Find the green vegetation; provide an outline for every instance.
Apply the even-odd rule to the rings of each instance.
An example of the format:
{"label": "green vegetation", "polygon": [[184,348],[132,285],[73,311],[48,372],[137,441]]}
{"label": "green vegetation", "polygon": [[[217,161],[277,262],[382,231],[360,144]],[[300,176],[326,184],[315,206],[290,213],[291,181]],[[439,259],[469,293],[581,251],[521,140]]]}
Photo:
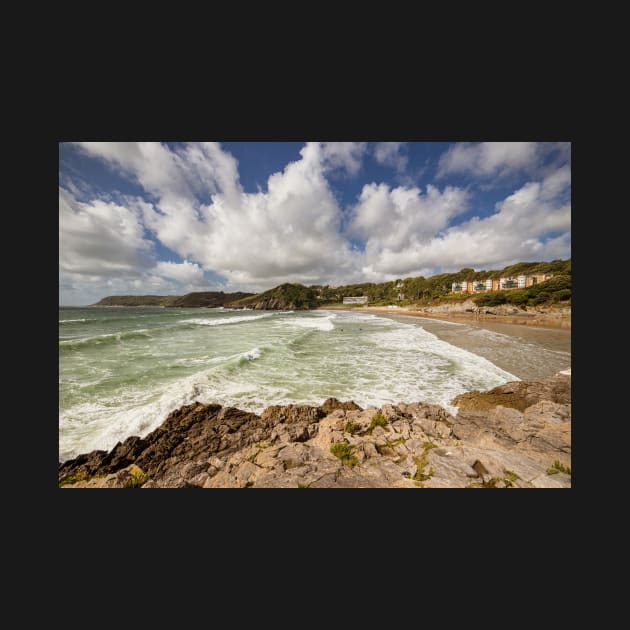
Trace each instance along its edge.
{"label": "green vegetation", "polygon": [[422,276],[405,278],[381,283],[361,283],[336,287],[325,285],[308,285],[286,283],[256,295],[246,293],[200,292],[191,293],[184,296],[110,296],[102,299],[97,305],[193,307],[216,307],[221,306],[244,307],[262,303],[265,308],[282,308],[311,309],[321,306],[331,308],[342,305],[343,297],[366,296],[370,306],[384,306],[394,304],[402,306],[416,304],[421,306],[438,304],[445,301],[458,302],[471,298],[469,294],[451,293],[452,283],[472,282],[479,287],[489,278],[535,274],[554,274],[553,279],[519,290],[490,292],[476,295],[473,299],[479,306],[491,306],[505,303],[525,306],[568,301],[571,297],[571,259],[546,262],[522,262],[497,270],[486,270],[476,271],[471,268],[463,268],[457,272],[440,274],[426,278]]}
{"label": "green vegetation", "polygon": [[341,460],[343,465],[353,467],[358,464],[358,460],[352,453],[355,447],[351,445],[346,442],[338,442],[331,447],[330,452]]}
{"label": "green vegetation", "polygon": [[297,487],[300,488],[308,488],[311,487],[307,484],[303,484],[298,482]]}
{"label": "green vegetation", "polygon": [[145,473],[136,471],[131,471],[130,477],[127,481],[125,485],[126,488],[135,488],[140,487],[146,482],[148,478]]}
{"label": "green vegetation", "polygon": [[505,469],[505,475],[503,479],[494,477],[484,482],[473,482],[467,485],[466,488],[497,488],[497,484],[501,481],[503,482],[506,488],[514,487],[514,482],[520,478],[515,472]]}
{"label": "green vegetation", "polygon": [[65,485],[77,483],[77,482],[86,481],[87,477],[85,473],[80,472],[73,475],[71,475],[65,478],[59,483],[59,488]]}
{"label": "green vegetation", "polygon": [[374,428],[377,426],[385,427],[387,423],[387,419],[385,417],[381,412],[377,412],[373,417],[368,430],[368,433],[371,434]]}
{"label": "green vegetation", "polygon": [[507,488],[508,487],[513,487],[513,482],[521,478],[514,472],[509,470],[505,470],[505,475],[504,482]]}
{"label": "green vegetation", "polygon": [[473,298],[474,302],[479,306],[494,306],[502,304],[511,304],[517,306],[534,306],[545,303],[552,303],[570,300],[571,296],[571,276],[565,274],[555,276],[550,279],[535,285],[526,288],[513,291],[500,291],[484,293]]}
{"label": "green vegetation", "polygon": [[351,420],[346,423],[344,427],[344,431],[353,435],[358,432],[361,428],[361,425],[357,424]]}
{"label": "green vegetation", "polygon": [[307,287],[301,284],[296,284],[286,283],[265,292],[232,302],[232,306],[248,306],[260,303],[268,303],[270,308],[276,308],[275,303],[283,304],[282,308],[287,307],[301,309],[309,309],[316,308],[319,304],[316,290],[312,287]]}
{"label": "green vegetation", "polygon": [[424,474],[424,470],[428,463],[427,459],[429,450],[438,446],[433,443],[429,441],[423,443],[423,452],[419,458],[414,458],[417,468],[413,478],[417,487],[424,487],[424,482],[433,477],[434,471],[432,467],[429,469],[428,473]]}
{"label": "green vegetation", "polygon": [[193,292],[183,296],[175,297],[172,302],[166,305],[172,307],[201,307],[214,308],[222,306],[227,306],[235,302],[253,295],[254,294],[239,292],[226,294],[222,292]]}
{"label": "green vegetation", "polygon": [[243,299],[254,294],[239,292],[234,293],[214,292],[195,292],[180,296],[156,296],[152,295],[136,296],[109,296],[102,299],[93,306],[154,306],[177,307],[214,307],[227,306],[233,302]]}
{"label": "green vegetation", "polygon": [[[446,301],[453,302],[462,301],[469,298],[469,294],[451,294],[452,283],[467,281],[479,285],[489,278],[498,278],[508,276],[551,273],[555,276],[567,276],[570,282],[564,286],[546,285],[550,296],[545,296],[545,291],[528,295],[527,299],[539,299],[533,305],[549,301],[563,301],[570,298],[571,259],[547,262],[522,262],[497,270],[488,270],[476,271],[471,268],[464,268],[457,272],[440,274],[427,278],[421,276],[405,278],[383,283],[362,283],[337,287],[315,285],[310,288],[315,290],[318,305],[330,307],[341,304],[344,297],[355,296],[368,296],[368,305],[377,306],[396,304],[403,306],[410,304],[429,305]],[[506,292],[512,296],[520,291]],[[512,303],[508,301],[501,301],[494,304]],[[401,294],[406,297],[399,300]]]}
{"label": "green vegetation", "polygon": [[556,460],[553,465],[546,471],[548,475],[551,475],[560,473],[564,473],[571,476],[571,468],[563,465],[560,461]]}
{"label": "green vegetation", "polygon": [[263,442],[263,443],[258,444],[257,443],[256,448],[263,449],[270,448],[272,445],[268,443]]}
{"label": "green vegetation", "polygon": [[167,306],[178,296],[157,296],[153,295],[135,296],[109,296],[105,297],[95,304],[93,306]]}

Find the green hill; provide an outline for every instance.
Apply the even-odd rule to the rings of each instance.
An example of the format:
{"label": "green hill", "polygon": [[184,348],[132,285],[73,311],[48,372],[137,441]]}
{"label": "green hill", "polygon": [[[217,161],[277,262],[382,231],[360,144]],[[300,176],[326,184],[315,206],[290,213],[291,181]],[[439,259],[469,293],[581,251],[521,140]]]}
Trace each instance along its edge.
{"label": "green hill", "polygon": [[[344,297],[357,296],[367,296],[369,305],[411,304],[432,305],[447,301],[461,301],[472,298],[479,306],[491,306],[506,303],[531,306],[545,303],[566,302],[571,300],[571,259],[546,262],[522,262],[497,270],[475,270],[471,268],[464,268],[457,272],[440,274],[426,278],[421,276],[404,278],[382,283],[363,283],[333,287],[326,285],[307,286],[297,283],[286,283],[259,294],[211,292],[195,292],[182,296],[108,296],[93,306],[231,307],[277,310],[303,310],[342,303]],[[532,273],[552,273],[554,278],[525,289],[483,293],[475,295],[452,294],[451,287],[453,282],[474,281]]]}
{"label": "green hill", "polygon": [[316,291],[311,287],[307,287],[301,284],[294,284],[286,283],[265,292],[233,302],[231,306],[236,307],[250,307],[256,309],[283,310],[305,310],[316,308],[319,304]]}
{"label": "green hill", "polygon": [[[553,273],[555,277],[534,287],[522,291],[528,292],[533,289],[521,303],[525,304],[530,298],[540,300],[534,303],[546,301],[563,301],[571,298],[571,259],[547,262],[522,262],[497,270],[484,270],[476,271],[471,268],[464,268],[457,272],[440,274],[426,278],[421,276],[404,278],[382,283],[365,283],[333,287],[319,285],[311,287],[317,292],[319,306],[341,303],[344,297],[355,296],[367,296],[369,305],[412,304],[430,305],[449,300],[463,300],[470,297],[450,293],[453,282],[483,280],[521,274],[546,273]],[[506,296],[491,298],[491,296],[505,293],[511,295],[519,292],[513,291],[474,296],[474,301],[488,299],[510,301]],[[517,300],[518,296],[510,299]],[[504,303],[496,301],[494,304]]]}
{"label": "green hill", "polygon": [[233,301],[242,299],[254,294],[241,292],[232,293],[216,292],[195,292],[180,296],[109,296],[102,299],[92,306],[154,306],[177,307],[205,307],[210,308],[224,306],[229,306]]}
{"label": "green hill", "polygon": [[107,296],[91,306],[167,306],[178,296],[165,296],[145,295],[143,296],[131,295],[125,296]]}
{"label": "green hill", "polygon": [[250,293],[238,292],[234,293],[214,292],[193,292],[180,297],[176,297],[172,302],[167,305],[170,307],[204,307],[211,308],[230,305],[234,302],[253,295]]}

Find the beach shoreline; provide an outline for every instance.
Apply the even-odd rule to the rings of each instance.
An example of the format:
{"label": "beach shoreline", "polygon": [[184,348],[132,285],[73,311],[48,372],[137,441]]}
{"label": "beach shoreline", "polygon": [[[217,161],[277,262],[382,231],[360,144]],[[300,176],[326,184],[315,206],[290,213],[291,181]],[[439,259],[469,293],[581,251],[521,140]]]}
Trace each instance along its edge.
{"label": "beach shoreline", "polygon": [[[519,379],[532,380],[549,377],[553,374],[571,367],[571,328],[528,326],[511,323],[508,318],[494,320],[445,316],[435,317],[431,314],[421,314],[403,309],[374,308],[352,309],[402,322],[418,325],[445,342],[484,358]],[[345,312],[351,309],[341,309]]]}
{"label": "beach shoreline", "polygon": [[447,314],[423,311],[406,307],[378,307],[374,306],[358,307],[351,306],[345,307],[339,305],[332,308],[320,307],[316,310],[337,310],[367,312],[388,315],[400,315],[432,319],[437,319],[459,323],[498,323],[519,325],[570,331],[571,327],[571,317],[561,317],[552,313],[539,313],[529,316],[488,314],[453,312]]}

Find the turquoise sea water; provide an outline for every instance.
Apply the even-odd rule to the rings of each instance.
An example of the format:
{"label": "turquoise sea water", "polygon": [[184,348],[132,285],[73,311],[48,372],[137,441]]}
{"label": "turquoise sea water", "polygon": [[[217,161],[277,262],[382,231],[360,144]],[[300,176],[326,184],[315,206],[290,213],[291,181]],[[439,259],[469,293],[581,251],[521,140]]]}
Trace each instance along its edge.
{"label": "turquoise sea water", "polygon": [[294,312],[136,307],[81,308],[69,307],[59,309],[59,461],[96,449],[109,449],[130,435],[144,435],[158,426],[172,410],[194,401],[213,402],[259,412],[271,404],[301,403],[320,404],[330,396],[354,401],[363,407],[391,402],[427,401],[446,405],[460,392],[492,387],[517,377],[486,359],[441,340],[422,326],[422,320],[399,321],[366,313],[322,311]]}

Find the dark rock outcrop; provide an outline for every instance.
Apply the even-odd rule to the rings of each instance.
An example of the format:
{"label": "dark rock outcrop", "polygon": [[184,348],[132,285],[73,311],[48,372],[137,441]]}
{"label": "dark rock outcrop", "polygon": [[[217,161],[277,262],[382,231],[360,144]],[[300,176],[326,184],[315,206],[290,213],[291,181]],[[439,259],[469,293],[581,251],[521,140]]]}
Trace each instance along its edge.
{"label": "dark rock outcrop", "polygon": [[474,392],[458,396],[453,403],[461,405],[457,417],[436,404],[406,403],[363,409],[351,401],[342,402],[330,397],[322,406],[290,405],[269,407],[260,415],[215,404],[190,404],[171,413],[161,426],[143,438],[135,436],[117,444],[110,452],[94,451],[59,465],[59,483],[64,487],[148,488],[157,487],[410,487],[569,487],[571,483],[571,376],[560,374],[543,381],[507,383],[488,392]]}

